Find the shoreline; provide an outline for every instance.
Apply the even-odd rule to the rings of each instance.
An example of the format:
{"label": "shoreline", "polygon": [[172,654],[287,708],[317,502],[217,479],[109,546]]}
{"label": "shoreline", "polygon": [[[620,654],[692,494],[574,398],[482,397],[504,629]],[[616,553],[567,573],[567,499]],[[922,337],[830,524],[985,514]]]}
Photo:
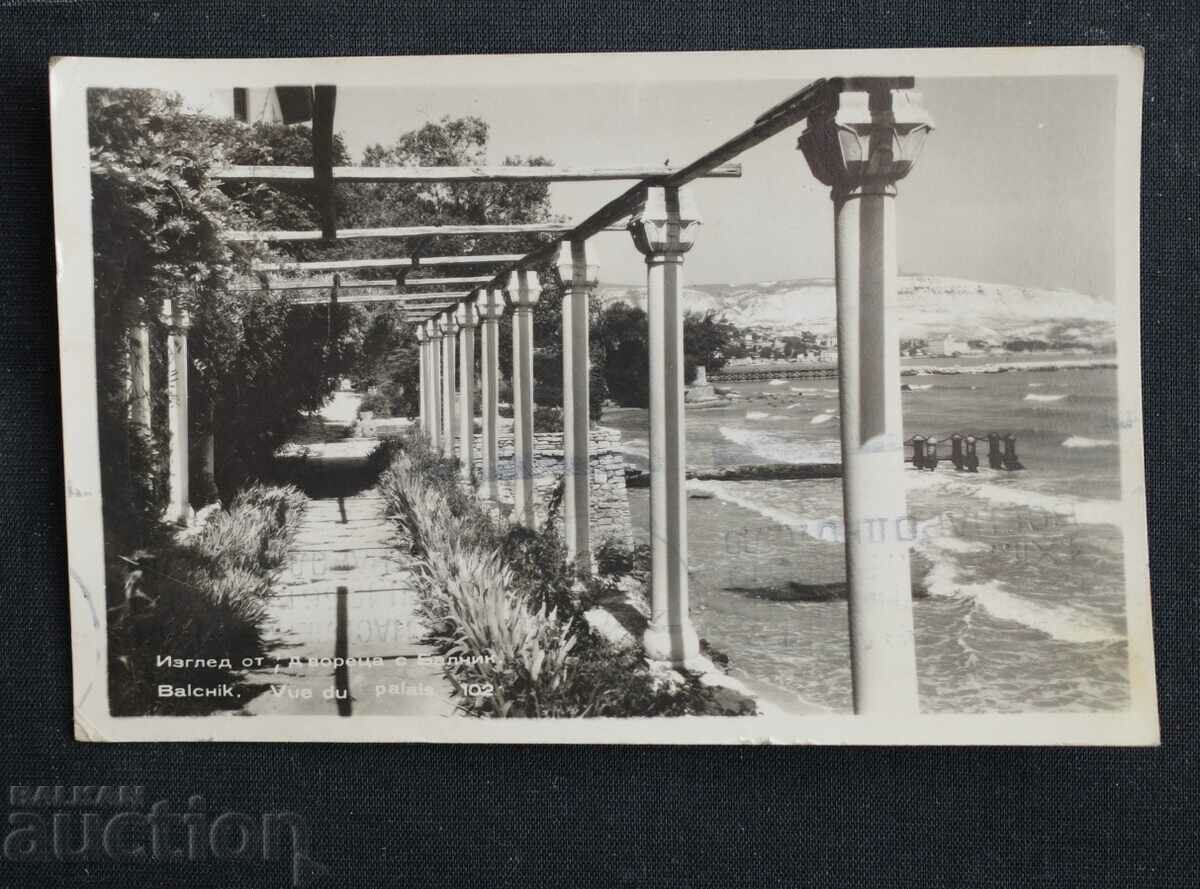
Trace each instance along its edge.
{"label": "shoreline", "polygon": [[901,366],[900,376],[982,374],[992,374],[1021,371],[1040,372],[1081,369],[1114,368],[1118,366],[1115,356],[1102,358],[1068,359],[1033,361],[1006,361],[975,365],[921,365]]}

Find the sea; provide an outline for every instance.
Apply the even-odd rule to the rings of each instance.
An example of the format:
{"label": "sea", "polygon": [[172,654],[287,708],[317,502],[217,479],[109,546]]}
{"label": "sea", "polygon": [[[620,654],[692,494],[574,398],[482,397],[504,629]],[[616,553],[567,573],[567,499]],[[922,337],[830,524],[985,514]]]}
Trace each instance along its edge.
{"label": "sea", "polygon": [[[971,359],[938,361],[963,372],[904,376],[904,432],[942,439],[955,432],[980,436],[978,473],[957,472],[948,459],[948,444],[935,471],[906,468],[907,503],[919,530],[912,545],[915,585],[924,595],[913,600],[921,708],[927,712],[1089,712],[1122,709],[1129,705],[1122,548],[1116,369],[1108,367],[973,373]],[[850,712],[852,708],[840,480],[689,481],[689,582],[693,620],[701,637],[729,658],[730,671],[786,712]],[[837,382],[780,380],[729,385],[738,397],[730,404],[687,411],[688,465],[839,461]],[[610,409],[602,423],[620,428],[629,464],[648,466],[648,415],[643,409]],[[1023,471],[988,469],[986,435],[1014,434]],[[636,536],[649,542],[649,493],[644,489],[629,489]]]}

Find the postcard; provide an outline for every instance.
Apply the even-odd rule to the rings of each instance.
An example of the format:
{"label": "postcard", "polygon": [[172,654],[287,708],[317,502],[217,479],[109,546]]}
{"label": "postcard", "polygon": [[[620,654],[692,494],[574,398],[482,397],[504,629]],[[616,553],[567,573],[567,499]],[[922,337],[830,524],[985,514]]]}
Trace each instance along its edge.
{"label": "postcard", "polygon": [[1142,58],[1136,47],[1082,47],[232,60],[56,58],[50,69],[63,416],[76,738],[87,741],[231,741],[1157,745],[1139,357],[1139,194]]}

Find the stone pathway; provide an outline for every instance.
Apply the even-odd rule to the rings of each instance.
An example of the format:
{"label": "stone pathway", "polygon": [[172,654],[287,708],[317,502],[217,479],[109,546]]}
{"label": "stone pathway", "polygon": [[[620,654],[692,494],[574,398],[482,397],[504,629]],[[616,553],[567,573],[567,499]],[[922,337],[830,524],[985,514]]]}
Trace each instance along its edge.
{"label": "stone pathway", "polygon": [[443,717],[454,714],[450,685],[437,663],[420,660],[435,655],[433,647],[421,641],[424,630],[416,615],[416,595],[410,571],[402,564],[403,554],[397,549],[394,528],[382,517],[383,502],[373,490],[359,495],[317,499],[309,504],[276,594],[269,600],[266,632],[274,662],[247,675],[247,684],[260,686],[261,692],[243,708],[247,715],[375,715]]}
{"label": "stone pathway", "polygon": [[[246,683],[259,691],[242,709],[248,715],[288,715],[452,717],[456,712],[449,683],[436,663],[425,659],[437,655],[432,646],[421,641],[425,631],[416,614],[417,594],[393,525],[383,516],[384,502],[373,488],[356,493],[349,487],[345,493],[311,499],[274,595],[269,601],[265,631],[272,661],[246,675]],[[298,447],[316,477],[328,477],[331,483],[321,487],[338,489],[338,478],[350,478],[356,468],[363,468],[379,441],[363,437],[324,442],[312,441]],[[354,393],[338,393],[320,414],[325,423],[351,423],[361,397]]]}

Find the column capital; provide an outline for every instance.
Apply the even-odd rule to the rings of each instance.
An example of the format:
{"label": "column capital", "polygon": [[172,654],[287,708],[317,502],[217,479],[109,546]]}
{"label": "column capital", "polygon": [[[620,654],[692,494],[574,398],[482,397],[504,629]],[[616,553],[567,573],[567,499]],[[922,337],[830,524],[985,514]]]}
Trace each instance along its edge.
{"label": "column capital", "polygon": [[641,203],[632,215],[627,226],[636,247],[649,259],[657,257],[679,257],[693,246],[696,234],[702,221],[689,188],[649,187],[645,192]]}
{"label": "column capital", "polygon": [[564,290],[584,289],[591,290],[598,284],[599,276],[595,248],[583,241],[573,241],[563,240],[559,245],[556,267]]}
{"label": "column capital", "polygon": [[458,332],[459,324],[453,313],[448,312],[438,317],[437,322],[439,328],[444,335],[453,335]]}
{"label": "column capital", "polygon": [[161,312],[161,321],[174,333],[185,333],[191,328],[191,317],[189,312],[176,306],[171,299],[164,299]]}
{"label": "column capital", "polygon": [[443,335],[436,319],[430,318],[424,324],[425,331],[427,336],[430,340],[440,339]]}
{"label": "column capital", "polygon": [[529,270],[516,270],[511,273],[508,288],[509,297],[513,304],[515,310],[530,309],[538,302],[542,289],[537,273]]}
{"label": "column capital", "polygon": [[415,336],[418,342],[422,344],[427,341],[429,337],[425,330],[423,325],[418,325],[415,329]]}
{"label": "column capital", "polygon": [[816,178],[833,189],[835,196],[845,196],[859,190],[867,192],[889,191],[898,180],[907,176],[914,166],[928,134],[934,127],[932,118],[923,105],[921,94],[916,90],[896,88],[891,80],[868,78],[837,83],[803,123],[798,145]]}
{"label": "column capital", "polygon": [[495,287],[489,287],[480,290],[475,297],[475,306],[481,321],[497,321],[503,316],[505,309],[503,290]]}
{"label": "column capital", "polygon": [[480,316],[473,302],[461,302],[455,310],[454,315],[456,321],[460,328],[473,328],[479,324]]}

